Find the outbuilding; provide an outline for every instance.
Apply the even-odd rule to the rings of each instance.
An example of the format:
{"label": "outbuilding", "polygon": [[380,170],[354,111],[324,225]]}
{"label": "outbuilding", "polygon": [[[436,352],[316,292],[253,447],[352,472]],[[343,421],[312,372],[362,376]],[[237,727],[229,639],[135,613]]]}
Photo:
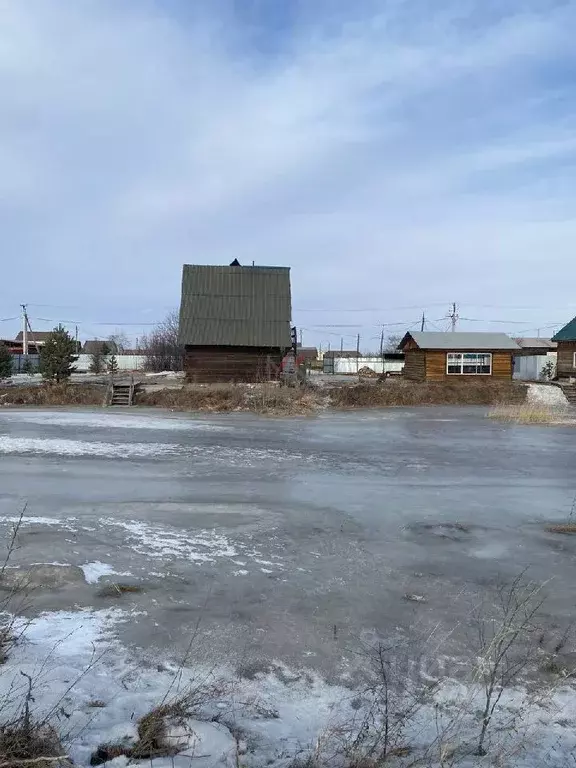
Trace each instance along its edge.
{"label": "outbuilding", "polygon": [[570,380],[576,378],[576,316],[556,334],[552,337],[552,341],[557,343],[557,376],[560,380],[565,379]]}
{"label": "outbuilding", "polygon": [[188,380],[202,382],[224,381],[253,382],[274,379],[280,376],[282,358],[291,345],[291,296],[289,267],[240,266],[236,261],[229,266],[184,265],[183,270],[179,330],[179,341],[184,350],[184,368]]}
{"label": "outbuilding", "polygon": [[519,351],[518,343],[503,333],[465,332],[407,332],[398,346],[405,354],[404,376],[408,379],[423,381],[438,381],[476,377],[511,380],[513,371],[513,355]]}

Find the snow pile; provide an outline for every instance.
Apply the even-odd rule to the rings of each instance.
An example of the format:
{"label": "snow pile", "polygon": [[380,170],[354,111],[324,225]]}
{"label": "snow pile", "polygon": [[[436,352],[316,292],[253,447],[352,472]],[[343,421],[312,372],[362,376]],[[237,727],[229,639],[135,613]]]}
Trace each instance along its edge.
{"label": "snow pile", "polygon": [[111,566],[100,561],[96,561],[91,563],[87,563],[78,567],[83,571],[86,583],[91,584],[97,583],[101,577],[108,575],[131,576],[133,574],[126,572],[119,573]]}
{"label": "snow pile", "polygon": [[568,402],[561,388],[553,385],[548,385],[533,383],[528,384],[527,402],[531,405],[535,405],[557,410],[567,408]]}

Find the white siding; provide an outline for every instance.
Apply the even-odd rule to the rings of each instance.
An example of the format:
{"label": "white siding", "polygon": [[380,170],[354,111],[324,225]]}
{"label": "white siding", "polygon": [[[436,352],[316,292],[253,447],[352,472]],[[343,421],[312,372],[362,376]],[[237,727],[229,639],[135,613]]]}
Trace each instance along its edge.
{"label": "white siding", "polygon": [[541,355],[515,356],[514,361],[513,378],[517,380],[532,381],[542,380],[542,372],[543,367],[551,360],[556,366],[557,355],[556,351]]}
{"label": "white siding", "polygon": [[[115,356],[118,365],[118,369],[128,371],[142,370],[145,362],[145,355],[128,355],[118,354]],[[92,356],[87,354],[79,354],[78,360],[75,364],[76,371],[81,372],[88,372],[92,358]]]}

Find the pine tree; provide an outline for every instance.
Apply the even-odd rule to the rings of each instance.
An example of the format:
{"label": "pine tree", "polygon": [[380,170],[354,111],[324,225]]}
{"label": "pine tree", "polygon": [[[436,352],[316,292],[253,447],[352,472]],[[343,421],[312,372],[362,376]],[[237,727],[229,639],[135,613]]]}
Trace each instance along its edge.
{"label": "pine tree", "polygon": [[113,374],[117,373],[119,369],[117,360],[115,354],[112,354],[109,359],[107,365],[107,367],[108,373]]}
{"label": "pine tree", "polygon": [[97,346],[91,356],[89,368],[89,372],[96,374],[102,373],[107,368],[106,359],[110,351],[108,344],[103,342]]}
{"label": "pine tree", "polygon": [[77,361],[78,357],[75,353],[76,349],[76,344],[74,340],[60,324],[50,334],[40,352],[40,371],[45,379],[58,382],[69,378],[74,369],[73,364]]}
{"label": "pine tree", "polygon": [[32,361],[31,361],[29,356],[26,356],[22,366],[22,373],[30,375],[34,373],[34,367]]}
{"label": "pine tree", "polygon": [[0,344],[0,379],[9,378],[12,374],[13,369],[12,366],[12,356],[7,348],[4,344]]}

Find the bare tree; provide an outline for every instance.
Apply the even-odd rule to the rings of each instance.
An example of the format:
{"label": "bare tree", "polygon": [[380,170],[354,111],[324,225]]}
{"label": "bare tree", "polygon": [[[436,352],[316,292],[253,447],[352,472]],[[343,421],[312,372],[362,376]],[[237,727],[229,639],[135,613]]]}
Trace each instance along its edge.
{"label": "bare tree", "polygon": [[398,334],[390,334],[387,338],[384,344],[384,352],[393,352],[397,351],[398,345],[402,339],[402,336]]}
{"label": "bare tree", "polygon": [[146,359],[145,364],[146,370],[158,372],[166,370],[179,371],[183,369],[183,350],[179,343],[178,337],[179,331],[179,319],[178,312],[174,310],[169,313],[162,322],[157,325],[148,336],[143,337],[141,343]]}
{"label": "bare tree", "polygon": [[116,329],[113,333],[109,335],[108,340],[109,345],[111,349],[112,353],[121,353],[125,351],[130,348],[130,341],[127,335],[120,329]]}

